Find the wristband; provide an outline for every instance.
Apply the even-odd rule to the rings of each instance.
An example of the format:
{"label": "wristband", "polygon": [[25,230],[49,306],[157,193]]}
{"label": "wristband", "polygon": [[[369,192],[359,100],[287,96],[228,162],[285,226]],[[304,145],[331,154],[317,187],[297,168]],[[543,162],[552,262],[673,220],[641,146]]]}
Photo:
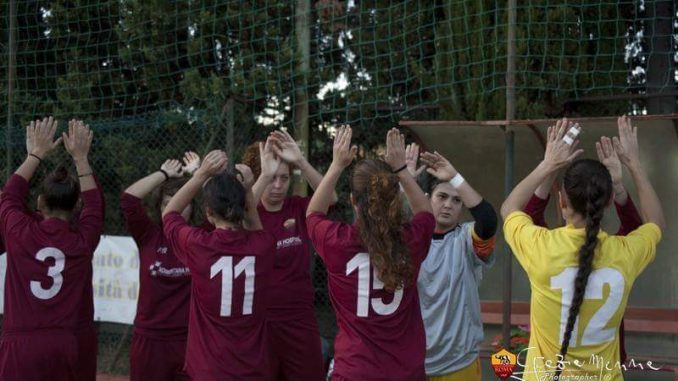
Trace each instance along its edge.
{"label": "wristband", "polygon": [[169,180],[169,176],[167,172],[165,170],[161,169],[159,171],[165,176],[165,180],[163,181],[165,181]]}
{"label": "wristband", "polygon": [[29,156],[31,156],[39,160],[40,164],[43,160],[43,159],[36,155],[31,153],[29,153]]}
{"label": "wristband", "polygon": [[465,180],[460,173],[458,173],[448,182],[456,189],[460,187],[465,181]]}
{"label": "wristband", "polygon": [[407,164],[404,165],[398,169],[393,171],[394,174],[396,174],[406,169],[407,168]]}

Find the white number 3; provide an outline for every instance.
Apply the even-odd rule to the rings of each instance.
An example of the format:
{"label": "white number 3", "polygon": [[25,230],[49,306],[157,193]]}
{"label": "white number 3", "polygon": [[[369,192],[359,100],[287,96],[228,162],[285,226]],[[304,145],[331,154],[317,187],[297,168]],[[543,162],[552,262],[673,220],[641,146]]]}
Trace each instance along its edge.
{"label": "white number 3", "polygon": [[54,265],[49,267],[48,270],[47,275],[52,278],[52,284],[49,288],[45,289],[40,281],[31,281],[30,284],[31,291],[36,298],[46,300],[50,299],[57,295],[63,284],[63,278],[62,273],[65,267],[65,254],[57,248],[49,247],[39,250],[36,254],[36,259],[43,262],[44,262],[49,258],[54,258]]}

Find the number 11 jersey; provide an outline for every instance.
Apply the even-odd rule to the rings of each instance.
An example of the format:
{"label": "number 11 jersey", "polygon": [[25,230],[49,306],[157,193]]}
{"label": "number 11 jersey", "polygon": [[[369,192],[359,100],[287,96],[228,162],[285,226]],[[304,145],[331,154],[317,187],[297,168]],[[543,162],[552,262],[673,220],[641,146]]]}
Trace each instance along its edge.
{"label": "number 11 jersey", "polygon": [[191,379],[205,381],[237,381],[241,380],[270,381],[270,347],[265,323],[270,281],[272,275],[275,249],[275,237],[268,232],[227,229],[216,229],[210,232],[188,225],[180,214],[175,212],[164,215],[163,222],[164,233],[173,252],[191,271],[192,280],[185,368]]}

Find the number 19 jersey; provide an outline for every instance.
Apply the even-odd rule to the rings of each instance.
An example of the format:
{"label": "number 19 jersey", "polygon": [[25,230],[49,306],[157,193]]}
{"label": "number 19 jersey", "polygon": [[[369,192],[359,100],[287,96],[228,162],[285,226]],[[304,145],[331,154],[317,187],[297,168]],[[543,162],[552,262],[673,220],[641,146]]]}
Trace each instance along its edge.
{"label": "number 19 jersey", "polygon": [[327,267],[330,298],[336,314],[338,331],[335,341],[335,360],[332,380],[367,381],[422,381],[426,380],[424,367],[425,351],[425,335],[416,285],[416,279],[420,266],[427,254],[435,225],[434,216],[429,213],[418,213],[402,230],[403,243],[408,246],[413,272],[410,284],[393,292],[386,291],[360,239],[358,227],[330,220],[322,213],[313,213],[307,217],[307,225],[312,242]]}
{"label": "number 19 jersey", "polygon": [[[619,327],[633,283],[638,276],[654,259],[661,232],[657,225],[648,222],[626,236],[609,236],[600,230],[584,298],[572,335],[568,351],[562,362],[564,380],[568,376],[597,380],[623,380],[619,363]],[[516,258],[527,274],[531,285],[530,315],[531,332],[528,353],[518,355],[525,365],[523,380],[534,380],[551,379],[556,370],[562,341],[574,292],[574,282],[578,269],[579,250],[585,241],[585,229],[568,226],[551,230],[535,225],[530,217],[522,212],[513,212],[504,221],[504,235]]]}

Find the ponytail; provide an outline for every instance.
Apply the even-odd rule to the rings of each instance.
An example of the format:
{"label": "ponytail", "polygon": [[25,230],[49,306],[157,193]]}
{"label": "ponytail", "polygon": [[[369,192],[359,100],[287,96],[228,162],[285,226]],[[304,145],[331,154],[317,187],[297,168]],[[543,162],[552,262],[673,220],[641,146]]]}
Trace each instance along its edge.
{"label": "ponytail", "polygon": [[[593,160],[581,160],[572,164],[567,170],[564,177],[564,187],[572,208],[586,218],[585,235],[585,241],[578,251],[579,265],[574,286],[574,292],[570,308],[560,351],[561,361],[565,359],[572,337],[572,333],[583,302],[589,278],[593,268],[594,252],[598,242],[597,238],[606,205],[612,194],[612,184],[609,172],[601,163]],[[559,380],[563,370],[559,364],[554,380]]]}
{"label": "ponytail", "polygon": [[411,282],[413,271],[407,246],[403,244],[401,233],[403,218],[398,177],[393,174],[389,166],[381,160],[365,160],[356,165],[351,181],[352,191],[358,205],[357,218],[362,243],[366,246],[372,263],[377,270],[379,279],[383,282],[386,290],[392,292],[403,287]]}

